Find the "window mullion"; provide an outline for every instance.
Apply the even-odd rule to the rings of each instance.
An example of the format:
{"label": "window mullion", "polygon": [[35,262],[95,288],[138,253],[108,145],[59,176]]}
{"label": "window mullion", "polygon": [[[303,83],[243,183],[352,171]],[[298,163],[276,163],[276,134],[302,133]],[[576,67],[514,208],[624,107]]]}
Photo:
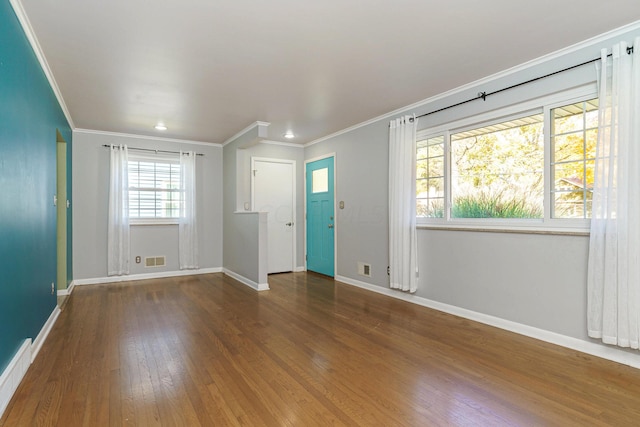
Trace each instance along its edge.
{"label": "window mullion", "polygon": [[583,208],[583,218],[588,218],[587,209],[587,190],[588,192],[587,169],[586,155],[587,153],[587,113],[586,106],[587,102],[586,101],[582,103],[583,117],[583,129],[582,133],[583,145],[583,160],[582,158],[583,166],[583,186],[582,190]]}
{"label": "window mullion", "polygon": [[543,209],[544,214],[543,215],[544,221],[548,221],[552,216],[553,198],[555,198],[555,192],[553,192],[555,179],[552,167],[552,143],[551,138],[553,127],[552,109],[547,106],[543,107],[544,124],[543,125],[544,151],[544,174],[543,178],[544,182]]}
{"label": "window mullion", "polygon": [[451,198],[451,184],[452,173],[450,149],[451,148],[450,133],[448,130],[443,133],[444,141],[443,139],[444,161],[444,178],[445,176],[443,187],[444,185],[444,202],[443,200],[444,211],[443,218],[448,222],[451,218],[451,209],[452,205]]}

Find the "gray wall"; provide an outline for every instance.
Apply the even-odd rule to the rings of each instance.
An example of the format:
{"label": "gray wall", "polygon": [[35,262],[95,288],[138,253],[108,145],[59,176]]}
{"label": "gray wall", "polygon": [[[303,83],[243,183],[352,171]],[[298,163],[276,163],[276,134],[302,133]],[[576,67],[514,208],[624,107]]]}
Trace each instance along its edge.
{"label": "gray wall", "polygon": [[[215,145],[204,145],[79,131],[74,133],[73,156],[73,183],[74,205],[73,216],[74,280],[107,277],[107,218],[109,175],[109,150],[103,144],[126,144],[131,147],[149,148],[173,151],[192,150],[205,155],[197,157],[197,172],[199,235],[199,268],[222,268],[222,155],[222,147]],[[131,274],[159,273],[165,271],[178,271],[178,225],[137,225],[131,227]],[[165,255],[167,265],[163,267],[145,268],[143,264],[136,264],[134,260],[137,255],[143,257]]]}
{"label": "gray wall", "polygon": [[421,278],[419,295],[432,300],[580,339],[586,339],[586,261],[588,253],[588,236],[576,236],[429,230],[418,230],[419,267]]}
{"label": "gray wall", "polygon": [[[371,125],[363,127],[321,143],[310,146],[305,149],[305,159],[311,159],[335,152],[335,192],[336,202],[344,201],[344,209],[336,208],[336,245],[337,261],[335,274],[383,286],[389,285],[386,270],[388,263],[388,123],[384,120]],[[357,262],[371,263],[371,277],[367,278],[357,275]]]}
{"label": "gray wall", "polygon": [[225,228],[225,240],[227,244],[225,252],[225,270],[238,275],[252,282],[253,287],[267,284],[266,229],[266,213],[250,212],[233,212],[230,217]]}
{"label": "gray wall", "polygon": [[[420,229],[418,233],[421,280],[418,296],[442,303],[576,338],[586,340],[586,271],[588,248],[588,237],[576,235],[551,235]],[[388,117],[308,146],[305,150],[305,158],[309,159],[336,152],[336,201],[345,201],[345,210],[337,210],[337,275],[387,289],[388,241]],[[595,86],[595,66],[591,64],[577,69],[496,95],[420,119],[418,128],[423,129],[587,84]],[[396,115],[429,112],[474,97],[481,91],[489,92],[598,57],[601,47],[609,47],[621,38],[630,41],[640,32],[636,30],[556,57],[529,67],[437,99],[432,102]],[[372,263],[372,278],[357,275],[357,260]]]}
{"label": "gray wall", "polygon": [[257,143],[259,129],[255,126],[223,147],[223,176],[224,182],[223,205],[223,224],[224,228],[223,245],[224,256],[223,267],[257,284],[263,283],[260,276],[259,229],[259,217],[254,214],[241,214],[235,213],[242,204],[240,198],[243,193],[242,186],[243,174],[238,172],[244,162],[238,162],[238,151]]}
{"label": "gray wall", "polygon": [[[234,272],[258,284],[266,284],[266,266],[259,262],[261,258],[259,237],[258,216],[247,213],[235,213],[244,211],[245,202],[250,206],[251,198],[250,184],[251,180],[251,157],[257,157],[290,160],[296,160],[296,266],[300,268],[304,267],[304,189],[303,185],[304,155],[304,148],[277,144],[260,142],[266,129],[257,125],[224,146],[224,268]],[[247,231],[248,226],[251,230]]]}

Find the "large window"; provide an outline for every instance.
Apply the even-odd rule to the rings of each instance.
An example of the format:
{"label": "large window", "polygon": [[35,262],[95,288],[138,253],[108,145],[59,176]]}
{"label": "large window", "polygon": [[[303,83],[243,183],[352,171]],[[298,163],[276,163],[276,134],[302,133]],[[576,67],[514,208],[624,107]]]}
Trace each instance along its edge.
{"label": "large window", "polygon": [[595,149],[597,139],[598,103],[596,98],[583,101],[542,105],[531,109],[532,103],[527,104],[528,110],[516,114],[513,107],[499,119],[492,119],[487,114],[473,125],[473,118],[418,133],[417,152],[417,215],[420,222],[452,226],[456,225],[510,227],[586,228],[590,215],[593,181]]}
{"label": "large window", "polygon": [[178,219],[180,212],[183,194],[180,188],[180,165],[178,160],[139,158],[129,159],[128,166],[129,192],[129,214],[131,219],[141,221]]}
{"label": "large window", "polygon": [[452,202],[451,217],[456,218],[539,218],[543,217],[544,171],[543,114],[533,114],[451,134],[451,188]]}

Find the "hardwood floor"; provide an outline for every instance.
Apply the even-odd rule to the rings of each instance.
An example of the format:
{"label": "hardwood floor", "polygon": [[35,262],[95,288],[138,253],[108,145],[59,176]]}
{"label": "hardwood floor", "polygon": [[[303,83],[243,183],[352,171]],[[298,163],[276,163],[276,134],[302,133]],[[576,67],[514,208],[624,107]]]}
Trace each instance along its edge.
{"label": "hardwood floor", "polygon": [[624,366],[349,286],[313,274],[298,273],[269,276],[271,291],[259,293],[220,273],[117,284],[77,287],[1,420],[0,426],[50,425],[55,426],[199,426],[254,425],[284,426],[345,425],[383,426],[506,425],[539,426],[638,425],[640,421],[640,370]]}

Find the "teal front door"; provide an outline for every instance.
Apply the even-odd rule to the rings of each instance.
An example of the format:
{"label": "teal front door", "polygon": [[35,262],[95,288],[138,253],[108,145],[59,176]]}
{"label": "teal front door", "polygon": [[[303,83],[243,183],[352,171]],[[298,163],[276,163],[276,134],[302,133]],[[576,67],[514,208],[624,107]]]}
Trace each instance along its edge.
{"label": "teal front door", "polygon": [[307,270],[334,277],[334,233],[335,229],[334,204],[334,158],[330,157],[306,164],[306,174],[307,250]]}

